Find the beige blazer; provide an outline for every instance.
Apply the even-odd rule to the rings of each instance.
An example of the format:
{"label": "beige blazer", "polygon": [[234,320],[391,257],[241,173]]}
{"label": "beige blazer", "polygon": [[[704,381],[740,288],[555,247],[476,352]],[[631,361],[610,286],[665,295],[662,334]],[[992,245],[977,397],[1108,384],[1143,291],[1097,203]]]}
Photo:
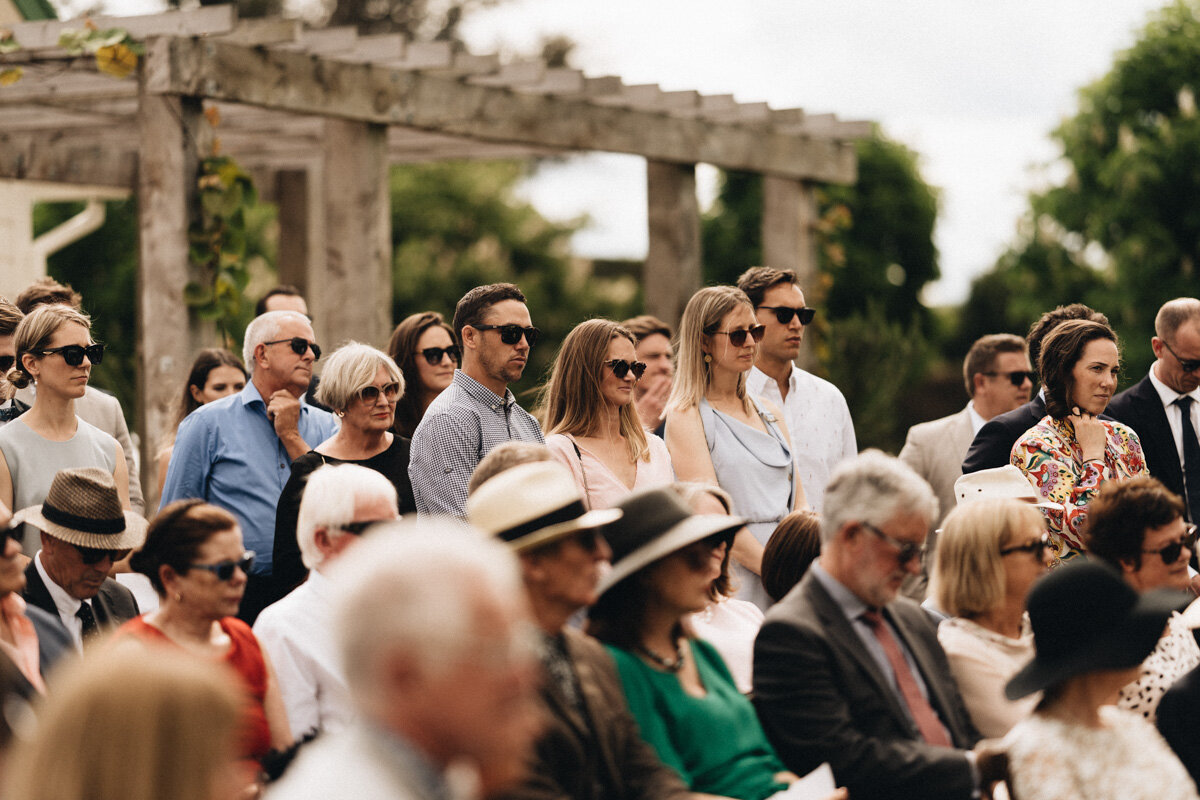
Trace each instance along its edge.
{"label": "beige blazer", "polygon": [[939,501],[940,511],[932,527],[940,527],[941,521],[955,505],[954,483],[962,474],[962,463],[974,437],[969,410],[965,406],[959,413],[916,425],[910,428],[899,458],[930,483]]}

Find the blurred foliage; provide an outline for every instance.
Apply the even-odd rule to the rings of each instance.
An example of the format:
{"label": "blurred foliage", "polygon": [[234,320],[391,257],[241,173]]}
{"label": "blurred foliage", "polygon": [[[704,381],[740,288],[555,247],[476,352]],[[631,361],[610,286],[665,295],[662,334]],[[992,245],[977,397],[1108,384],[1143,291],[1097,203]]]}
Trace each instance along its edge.
{"label": "blurred foliage", "polygon": [[[1023,329],[1041,312],[1064,302],[1083,301],[1108,315],[1124,341],[1124,385],[1142,378],[1154,357],[1147,343],[1153,332],[1153,319],[1161,303],[1174,297],[1197,295],[1197,265],[1200,260],[1200,127],[1195,94],[1200,73],[1200,1],[1179,0],[1152,14],[1131,48],[1118,53],[1108,74],[1080,91],[1078,111],[1052,132],[1070,174],[1060,183],[1030,197],[1029,217],[1020,238],[989,273],[976,280],[966,307],[982,315],[1007,308],[1007,329]],[[976,321],[967,313],[960,338],[967,340]]]}

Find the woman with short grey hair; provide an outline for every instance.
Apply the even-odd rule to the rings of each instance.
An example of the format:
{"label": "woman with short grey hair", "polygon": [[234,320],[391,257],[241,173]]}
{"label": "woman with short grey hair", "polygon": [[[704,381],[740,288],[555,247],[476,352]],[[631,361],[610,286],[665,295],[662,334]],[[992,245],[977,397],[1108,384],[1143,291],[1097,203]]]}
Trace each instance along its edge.
{"label": "woman with short grey hair", "polygon": [[406,389],[402,373],[391,357],[376,348],[357,342],[349,342],[330,355],[323,372],[316,399],[331,408],[342,424],[336,434],[293,462],[291,475],[281,494],[277,510],[275,540],[273,554],[277,593],[282,597],[307,576],[297,541],[296,527],[300,504],[308,475],[323,464],[351,463],[380,472],[397,488],[400,514],[416,511],[408,471],[410,440],[391,432],[397,403]]}

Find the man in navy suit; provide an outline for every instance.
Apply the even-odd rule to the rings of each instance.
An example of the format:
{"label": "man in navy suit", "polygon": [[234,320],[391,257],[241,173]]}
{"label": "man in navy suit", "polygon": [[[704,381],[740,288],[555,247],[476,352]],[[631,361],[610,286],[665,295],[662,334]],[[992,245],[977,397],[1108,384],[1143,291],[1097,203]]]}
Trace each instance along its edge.
{"label": "man in navy suit", "polygon": [[1146,377],[1133,386],[1115,396],[1108,407],[1109,415],[1133,428],[1140,438],[1150,473],[1184,499],[1192,522],[1200,518],[1200,446],[1196,433],[1200,424],[1200,363],[1200,300],[1193,298],[1178,298],[1165,303],[1157,313],[1151,345],[1156,358]]}
{"label": "man in navy suit", "polygon": [[[1011,450],[1017,440],[1047,414],[1043,394],[1040,390],[1029,402],[1011,411],[992,418],[977,433],[962,464],[963,474],[1001,467],[1010,463]],[[1050,332],[1062,322],[1075,319],[1086,319],[1108,325],[1107,317],[1085,305],[1076,303],[1066,306],[1061,306],[1044,314],[1032,325],[1026,338],[1030,362],[1038,371],[1041,343]]]}

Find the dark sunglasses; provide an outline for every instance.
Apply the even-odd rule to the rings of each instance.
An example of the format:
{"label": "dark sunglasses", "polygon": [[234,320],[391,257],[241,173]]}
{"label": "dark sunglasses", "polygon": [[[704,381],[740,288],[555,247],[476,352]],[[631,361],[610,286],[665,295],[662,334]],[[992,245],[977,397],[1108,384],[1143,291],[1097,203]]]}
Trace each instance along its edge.
{"label": "dark sunglasses", "polygon": [[127,557],[131,551],[130,549],[117,550],[85,547],[73,545],[80,554],[83,563],[90,566],[98,563],[102,561],[106,558],[111,558],[113,563],[120,561]]}
{"label": "dark sunglasses", "polygon": [[629,361],[618,359],[614,359],[604,362],[604,365],[610,368],[616,378],[623,379],[631,371],[636,379],[640,379],[647,368],[647,364],[640,361]]}
{"label": "dark sunglasses", "polygon": [[757,307],[773,311],[778,322],[784,325],[789,324],[791,320],[794,316],[799,318],[801,325],[806,326],[812,322],[815,316],[816,310],[809,307],[801,307],[797,308],[784,306],[780,307],[762,305]]}
{"label": "dark sunglasses", "polygon": [[454,362],[458,363],[460,359],[460,348],[456,345],[452,345],[444,348],[434,347],[425,348],[415,353],[424,357],[427,363],[431,366],[435,366],[441,363],[444,357],[448,354]]}
{"label": "dark sunglasses", "polygon": [[69,345],[41,350],[39,354],[43,356],[57,353],[61,355],[64,361],[70,366],[78,366],[82,364],[85,354],[93,366],[102,363],[105,345],[100,343],[96,343],[85,347],[78,345]]}
{"label": "dark sunglasses", "polygon": [[709,335],[727,335],[731,344],[735,347],[741,347],[745,345],[749,337],[752,337],[755,343],[761,342],[765,334],[765,325],[755,325],[748,329],[737,329],[729,331],[714,331]]}
{"label": "dark sunglasses", "polygon": [[1194,551],[1197,530],[1196,525],[1191,524],[1186,527],[1184,535],[1179,539],[1161,548],[1154,550],[1143,549],[1142,552],[1148,554],[1158,554],[1162,559],[1165,565],[1175,564],[1179,559],[1184,548]]}
{"label": "dark sunglasses", "polygon": [[264,345],[273,345],[281,343],[288,343],[295,354],[303,356],[311,346],[315,360],[319,360],[321,355],[321,349],[319,345],[302,337],[293,337],[291,338],[264,342]]}
{"label": "dark sunglasses", "polygon": [[385,522],[388,522],[392,520],[373,519],[375,520],[369,520],[357,522],[352,522],[338,525],[337,529],[341,530],[356,536],[360,536],[371,526]]}
{"label": "dark sunglasses", "polygon": [[535,327],[523,327],[515,324],[499,325],[480,324],[471,326],[480,331],[497,330],[500,334],[501,341],[507,345],[515,345],[524,337],[530,347],[535,345],[540,335],[540,330]]}
{"label": "dark sunglasses", "polygon": [[0,356],[0,376],[8,372],[13,366],[15,362],[15,356]]}
{"label": "dark sunglasses", "polygon": [[1200,359],[1184,359],[1177,355],[1164,338],[1161,340],[1163,344],[1179,363],[1182,370],[1186,373],[1190,373],[1200,369]]}
{"label": "dark sunglasses", "polygon": [[987,376],[1002,376],[1007,378],[1014,387],[1021,387],[1027,379],[1032,383],[1036,382],[1037,374],[1031,371],[1017,370],[1019,371],[1004,372],[988,371],[981,373]]}
{"label": "dark sunglasses", "polygon": [[730,546],[737,531],[723,531],[708,536],[683,548],[679,551],[692,569],[698,571],[706,568],[712,560],[714,550],[723,545]]}
{"label": "dark sunglasses", "polygon": [[15,524],[11,524],[2,531],[5,538],[10,539],[17,543],[19,546],[23,546],[23,524],[19,523]]}
{"label": "dark sunglasses", "polygon": [[210,572],[220,581],[230,581],[235,574],[234,569],[239,569],[248,576],[255,560],[256,554],[252,551],[245,551],[239,560],[226,560],[213,564],[189,564],[188,569],[200,569]]}
{"label": "dark sunglasses", "polygon": [[905,542],[890,536],[871,524],[864,522],[859,522],[860,526],[868,530],[885,542],[898,550],[897,556],[898,562],[902,565],[906,564],[915,559],[920,561],[924,560],[926,549],[925,545],[911,542]]}
{"label": "dark sunglasses", "polygon": [[366,403],[371,404],[377,403],[381,393],[387,401],[393,401],[400,395],[400,386],[398,382],[390,382],[381,386],[369,385],[362,388],[356,393],[357,397]]}
{"label": "dark sunglasses", "polygon": [[595,528],[591,528],[575,532],[570,539],[587,552],[593,552],[599,547],[601,540],[601,536],[599,530]]}
{"label": "dark sunglasses", "polygon": [[1040,559],[1051,546],[1048,536],[1044,536],[1040,538],[1030,541],[1022,545],[1016,545],[1000,549],[999,554],[1003,556],[1014,553],[1028,553]]}

